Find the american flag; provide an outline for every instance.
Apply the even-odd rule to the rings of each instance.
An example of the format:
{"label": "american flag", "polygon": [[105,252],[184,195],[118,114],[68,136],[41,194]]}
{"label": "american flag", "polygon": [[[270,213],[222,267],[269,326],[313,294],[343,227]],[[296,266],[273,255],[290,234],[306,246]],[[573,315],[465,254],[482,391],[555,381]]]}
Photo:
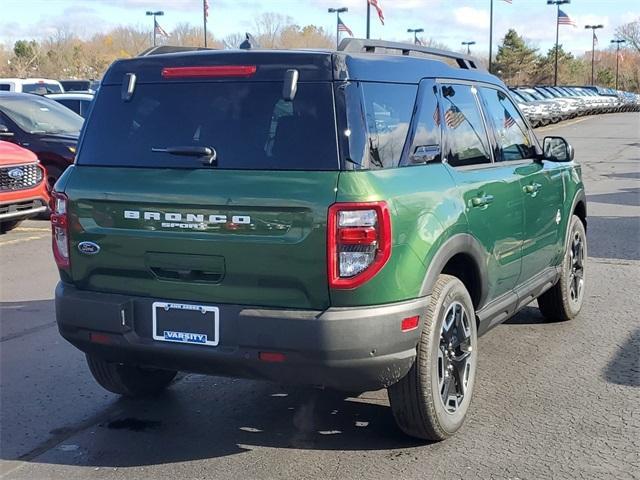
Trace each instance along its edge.
{"label": "american flag", "polygon": [[157,21],[158,20],[154,20],[155,24],[155,28],[154,30],[156,35],[164,36],[165,37],[169,37],[169,34],[161,27]]}
{"label": "american flag", "polygon": [[512,0],[502,0],[505,1],[507,3],[512,4]]}
{"label": "american flag", "polygon": [[433,118],[435,125],[439,127],[440,125],[440,117],[439,108],[437,104],[436,106],[433,114]]}
{"label": "american flag", "polygon": [[368,4],[372,6],[376,9],[379,19],[382,25],[384,25],[384,16],[381,8],[379,4],[378,0],[368,0]]}
{"label": "american flag", "polygon": [[448,128],[452,129],[456,129],[462,124],[465,119],[464,114],[456,107],[452,105],[445,113],[445,122]]}
{"label": "american flag", "polygon": [[574,20],[571,19],[566,13],[561,10],[558,10],[558,20],[557,18],[558,25],[570,25],[574,27],[576,27],[577,26]]}
{"label": "american flag", "polygon": [[515,125],[515,121],[514,119],[506,109],[504,109],[504,128],[507,129],[511,128]]}
{"label": "american flag", "polygon": [[205,20],[208,19],[209,7],[209,5],[208,0],[204,0],[203,4],[204,12],[204,16]]}
{"label": "american flag", "polygon": [[598,38],[596,34],[595,33],[594,31],[594,45],[598,45]]}
{"label": "american flag", "polygon": [[344,32],[353,37],[353,33],[349,27],[343,22],[339,16],[338,17],[338,32]]}

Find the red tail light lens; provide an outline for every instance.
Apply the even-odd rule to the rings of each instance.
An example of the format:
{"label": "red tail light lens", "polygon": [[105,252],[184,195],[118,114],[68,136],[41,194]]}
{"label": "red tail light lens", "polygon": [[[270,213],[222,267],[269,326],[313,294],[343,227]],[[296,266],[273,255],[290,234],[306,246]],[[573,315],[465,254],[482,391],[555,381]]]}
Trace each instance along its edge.
{"label": "red tail light lens", "polygon": [[52,199],[52,212],[51,216],[52,232],[52,246],[54,258],[59,268],[68,269],[70,265],[69,260],[69,243],[67,210],[68,202],[66,195],[55,191],[51,193]]}
{"label": "red tail light lens", "polygon": [[223,66],[202,66],[180,67],[168,67],[162,69],[162,77],[166,79],[177,78],[210,78],[233,77],[251,77],[256,73],[257,67],[254,65],[227,65]]}
{"label": "red tail light lens", "polygon": [[336,203],[329,208],[328,225],[328,271],[330,288],[345,289],[356,288],[369,280],[386,264],[391,254],[391,224],[389,212],[386,202],[370,202],[365,203]]}

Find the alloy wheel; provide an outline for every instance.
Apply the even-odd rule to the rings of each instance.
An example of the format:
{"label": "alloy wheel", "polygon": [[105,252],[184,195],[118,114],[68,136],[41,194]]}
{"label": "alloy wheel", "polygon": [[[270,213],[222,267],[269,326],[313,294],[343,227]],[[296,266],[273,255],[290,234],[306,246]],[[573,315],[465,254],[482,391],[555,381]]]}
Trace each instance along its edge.
{"label": "alloy wheel", "polygon": [[448,308],[442,324],[437,362],[437,374],[440,399],[446,411],[452,414],[456,412],[464,400],[470,380],[472,366],[475,361],[475,352],[471,343],[472,339],[470,322],[473,321],[462,304],[454,301]]}

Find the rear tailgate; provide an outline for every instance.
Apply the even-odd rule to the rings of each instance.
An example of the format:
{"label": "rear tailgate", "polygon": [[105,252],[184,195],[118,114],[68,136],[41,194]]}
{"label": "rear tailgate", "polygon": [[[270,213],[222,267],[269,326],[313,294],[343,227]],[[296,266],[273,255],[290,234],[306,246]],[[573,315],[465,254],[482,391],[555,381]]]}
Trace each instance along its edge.
{"label": "rear tailgate", "polygon": [[[106,168],[102,167],[75,167],[66,188],[69,204],[71,240],[71,278],[80,289],[203,302],[320,309],[328,307],[326,253],[326,229],[327,207],[334,202],[338,172],[280,172]],[[99,254],[82,254],[77,246],[87,240],[100,246]]]}
{"label": "rear tailgate", "polygon": [[[329,54],[215,54],[149,57],[118,62],[109,70],[96,97],[81,140],[76,165],[65,186],[69,209],[71,259],[70,276],[77,288],[196,302],[321,309],[329,305],[326,258],[327,208],[335,201],[339,163]],[[283,81],[292,61],[301,72],[294,100],[284,97]],[[94,242],[101,250],[95,254],[95,245],[81,252],[81,242]],[[197,69],[188,65],[198,61]]]}

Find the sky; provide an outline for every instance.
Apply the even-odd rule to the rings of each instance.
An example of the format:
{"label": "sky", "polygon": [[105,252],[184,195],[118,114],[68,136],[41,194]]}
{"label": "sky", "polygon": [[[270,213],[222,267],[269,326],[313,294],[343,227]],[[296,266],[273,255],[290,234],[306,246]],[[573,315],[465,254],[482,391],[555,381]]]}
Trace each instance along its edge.
{"label": "sky", "polygon": [[[202,0],[0,0],[0,43],[11,46],[17,39],[46,38],[58,28],[68,28],[84,38],[119,25],[148,27],[151,33],[152,19],[144,15],[147,10],[163,10],[166,14],[158,19],[161,26],[168,31],[180,22],[189,22],[195,25],[202,25]],[[385,16],[385,26],[381,25],[372,9],[371,38],[404,41],[410,38],[406,28],[425,28],[424,38],[431,38],[455,50],[461,49],[461,41],[476,41],[471,53],[488,52],[489,34],[489,0],[379,0]],[[265,12],[273,12],[289,16],[299,25],[315,24],[333,32],[335,28],[335,15],[327,12],[327,7],[349,7],[341,17],[357,37],[365,37],[366,0],[210,0],[208,29],[219,39],[236,32],[251,32],[255,17]],[[591,30],[585,30],[585,24],[604,24],[605,28],[597,31],[600,48],[608,47],[618,25],[640,18],[640,2],[633,0],[572,0],[570,4],[560,7],[577,23],[578,27],[560,25],[560,43],[568,50],[579,56],[591,49]],[[545,0],[512,0],[511,5],[503,0],[494,0],[494,53],[499,41],[509,28],[514,28],[544,53],[554,45],[556,7],[547,5]]]}

